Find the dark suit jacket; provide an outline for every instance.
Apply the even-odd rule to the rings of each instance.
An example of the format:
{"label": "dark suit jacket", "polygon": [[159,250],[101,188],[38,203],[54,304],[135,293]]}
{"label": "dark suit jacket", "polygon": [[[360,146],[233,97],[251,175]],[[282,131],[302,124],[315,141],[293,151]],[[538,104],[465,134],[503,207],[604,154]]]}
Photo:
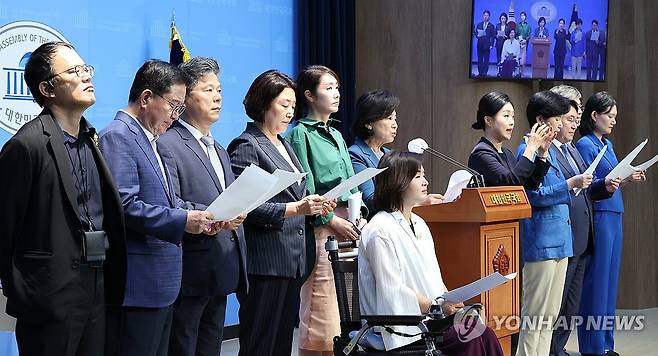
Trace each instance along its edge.
{"label": "dark suit jacket", "polygon": [[[248,274],[294,278],[306,274],[305,216],[297,216],[284,218],[286,203],[298,201],[304,197],[306,190],[305,179],[299,184],[295,183],[259,207],[249,213],[244,223],[248,255]],[[252,123],[248,123],[244,132],[230,143],[228,149],[234,174],[238,177],[246,167],[253,163],[271,174],[277,169],[292,171],[293,169],[269,139]],[[289,143],[279,136],[280,141],[290,156],[294,164],[300,172],[304,171]]]}
{"label": "dark suit jacket", "polygon": [[[477,23],[474,33],[475,37],[478,39],[477,44],[477,48],[480,50],[489,50],[493,46],[495,37],[496,37],[496,33],[494,25],[490,21],[487,25],[486,30],[484,27],[484,22]],[[477,37],[478,33],[477,29],[481,30],[485,30],[485,35],[481,37]]]}
{"label": "dark suit jacket", "polygon": [[[196,235],[185,233],[182,241],[183,259],[182,293],[186,296],[203,296],[226,295],[237,291],[238,284],[246,289],[246,249],[243,229],[241,225],[236,231],[221,230],[214,238],[204,234]],[[167,165],[176,194],[181,199],[195,205],[197,210],[205,210],[223,190],[205,150],[190,132],[177,120],[169,130],[158,139],[158,149]],[[230,185],[235,179],[231,168],[229,155],[216,141],[215,146],[223,168],[226,186]]]}
{"label": "dark suit jacket", "polygon": [[523,156],[518,162],[513,153],[507,148],[503,146],[504,160],[490,141],[482,137],[469,156],[468,166],[484,176],[486,186],[511,186],[518,185],[525,186],[530,189],[535,189],[542,180],[549,167],[547,163],[538,158],[533,162]]}
{"label": "dark suit jacket", "polygon": [[126,231],[128,263],[124,306],[159,308],[170,306],[180,293],[182,269],[182,251],[180,245],[187,219],[187,211],[183,208],[192,208],[185,205],[175,196],[171,177],[164,179],[154,151],[140,125],[126,113],[119,111],[114,120],[100,132],[101,149],[116,183],[122,202],[126,223]]}
{"label": "dark suit jacket", "polygon": [[[62,320],[71,310],[70,298],[81,293],[87,294],[89,286],[82,285],[78,269],[81,257],[80,241],[83,228],[78,214],[77,193],[72,175],[72,166],[64,144],[64,134],[46,108],[39,116],[27,123],[5,144],[0,155],[0,192],[2,208],[0,212],[0,275],[3,286],[3,292],[8,298],[6,310],[12,316],[33,321]],[[104,219],[102,228],[108,233],[109,247],[104,268],[105,297],[108,304],[122,304],[126,270],[126,246],[123,215],[118,195],[110,174],[97,147],[92,145],[93,158],[97,166],[100,180]],[[91,127],[89,133],[91,139],[95,134],[95,130]]]}
{"label": "dark suit jacket", "polygon": [[586,32],[585,45],[586,43],[586,56],[594,58],[598,56],[600,52],[603,47],[603,44],[605,40],[605,35],[606,35],[603,31],[599,30],[599,37],[597,41],[592,41],[591,39],[592,31],[590,30]]}
{"label": "dark suit jacket", "polygon": [[555,43],[554,50],[554,55],[564,55],[567,51],[567,41],[570,41],[570,35],[566,27],[562,32],[557,28],[554,32]]}
{"label": "dark suit jacket", "polygon": [[[587,253],[593,252],[593,215],[592,200],[600,200],[609,198],[612,195],[606,190],[605,183],[605,179],[595,179],[589,188],[583,191],[576,197],[572,189],[570,192],[571,200],[569,210],[571,224],[574,256],[578,256]],[[584,172],[587,168],[581,156],[575,148],[571,147],[568,148],[580,172],[574,172],[563,153],[553,144],[550,149],[552,157],[556,157],[561,170],[567,179]]]}

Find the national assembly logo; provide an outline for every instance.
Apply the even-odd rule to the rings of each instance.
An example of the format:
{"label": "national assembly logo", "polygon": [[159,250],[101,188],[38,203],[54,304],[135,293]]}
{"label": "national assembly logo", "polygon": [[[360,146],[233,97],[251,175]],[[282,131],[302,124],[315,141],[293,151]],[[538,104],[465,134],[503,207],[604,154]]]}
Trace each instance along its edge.
{"label": "national assembly logo", "polygon": [[44,24],[31,21],[21,21],[10,23],[0,27],[0,127],[13,135],[20,127],[34,118],[42,111],[39,105],[34,102],[30,91],[24,79],[25,66],[32,52],[43,43],[54,41],[68,42],[61,33]]}

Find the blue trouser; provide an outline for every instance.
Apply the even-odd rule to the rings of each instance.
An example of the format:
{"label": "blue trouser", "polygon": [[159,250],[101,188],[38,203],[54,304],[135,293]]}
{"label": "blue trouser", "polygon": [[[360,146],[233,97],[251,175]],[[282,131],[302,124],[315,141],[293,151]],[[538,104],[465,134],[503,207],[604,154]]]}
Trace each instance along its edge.
{"label": "blue trouser", "polygon": [[582,294],[580,308],[580,314],[584,319],[583,325],[579,326],[578,333],[579,349],[580,353],[597,354],[602,355],[607,350],[614,350],[614,327],[595,327],[599,325],[604,326],[605,322],[597,323],[596,319],[588,325],[588,318],[594,317],[615,316],[618,284],[622,245],[622,213],[609,211],[595,211],[594,220],[594,252],[588,262],[583,283]]}

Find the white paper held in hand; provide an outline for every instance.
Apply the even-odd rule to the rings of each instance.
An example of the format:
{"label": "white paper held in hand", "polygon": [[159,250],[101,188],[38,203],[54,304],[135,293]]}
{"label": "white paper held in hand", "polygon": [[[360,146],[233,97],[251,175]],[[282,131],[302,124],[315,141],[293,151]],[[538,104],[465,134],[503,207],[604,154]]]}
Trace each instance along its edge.
{"label": "white paper held in hand", "polygon": [[482,293],[514,279],[518,273],[513,273],[503,276],[499,272],[495,272],[487,276],[471,283],[448,292],[441,296],[445,300],[454,303],[461,303]]}
{"label": "white paper held in hand", "polygon": [[260,198],[254,202],[244,212],[250,212],[270,199],[288,187],[296,182],[301,180],[307,174],[306,172],[300,173],[291,172],[279,169],[276,169],[271,175],[277,179],[277,181],[270,190]]}
{"label": "white paper held in hand", "polygon": [[335,187],[323,195],[328,200],[336,199],[348,192],[352,189],[372,178],[386,169],[366,168],[366,169],[345,180]]}
{"label": "white paper held in hand", "polygon": [[652,166],[657,162],[658,162],[658,154],[651,159],[650,160],[639,165],[634,167],[636,170],[640,171],[644,171],[651,167]]}
{"label": "white paper held in hand", "polygon": [[465,170],[456,170],[450,177],[447,189],[444,195],[444,203],[454,202],[461,194],[462,190],[467,187],[473,175],[469,172]]}
{"label": "white paper held in hand", "polygon": [[[583,174],[588,174],[592,175],[607,150],[608,146],[604,144],[604,146],[599,153],[592,163],[586,170]],[[582,190],[582,188],[574,188],[575,196],[578,196],[579,194]]]}
{"label": "white paper held in hand", "polygon": [[206,210],[212,213],[216,221],[222,221],[232,219],[247,211],[249,207],[272,189],[277,182],[277,178],[259,167],[252,164],[246,168],[238,178],[231,184],[210,204]]}
{"label": "white paper held in hand", "polygon": [[647,143],[649,139],[646,139],[642,142],[621,161],[606,175],[605,179],[611,179],[618,178],[625,179],[632,175],[635,169],[631,164],[632,162],[637,156]]}

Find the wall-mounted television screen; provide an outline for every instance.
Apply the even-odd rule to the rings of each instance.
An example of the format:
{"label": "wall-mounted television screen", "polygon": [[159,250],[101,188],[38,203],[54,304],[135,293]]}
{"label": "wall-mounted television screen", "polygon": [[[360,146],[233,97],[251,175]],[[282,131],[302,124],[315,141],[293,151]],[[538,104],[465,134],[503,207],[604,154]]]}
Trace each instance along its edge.
{"label": "wall-mounted television screen", "polygon": [[606,76],[606,62],[608,30],[608,0],[477,0],[473,0],[473,7],[471,29],[471,57],[469,69],[471,78],[530,79],[572,80],[587,81],[604,81]]}

